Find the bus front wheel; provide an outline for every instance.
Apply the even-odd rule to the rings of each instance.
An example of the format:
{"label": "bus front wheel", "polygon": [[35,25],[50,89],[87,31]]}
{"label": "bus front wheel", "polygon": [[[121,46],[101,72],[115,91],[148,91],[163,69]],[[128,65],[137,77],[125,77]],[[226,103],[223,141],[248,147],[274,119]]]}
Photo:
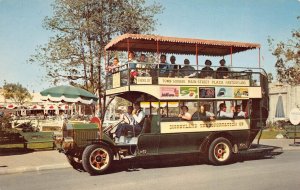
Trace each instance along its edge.
{"label": "bus front wheel", "polygon": [[106,145],[100,144],[96,144],[86,147],[83,153],[82,159],[82,163],[85,170],[91,175],[97,175],[105,173],[110,167],[112,162],[113,158],[112,150],[108,147]]}
{"label": "bus front wheel", "polygon": [[66,155],[68,161],[71,166],[76,170],[80,171],[84,171],[84,168],[83,167],[80,159],[71,155]]}
{"label": "bus front wheel", "polygon": [[228,164],[230,161],[232,157],[233,152],[232,151],[232,146],[229,140],[223,137],[219,137],[219,138],[214,139],[214,141],[210,144],[208,152],[208,158],[211,164],[212,163],[214,165],[221,165]]}

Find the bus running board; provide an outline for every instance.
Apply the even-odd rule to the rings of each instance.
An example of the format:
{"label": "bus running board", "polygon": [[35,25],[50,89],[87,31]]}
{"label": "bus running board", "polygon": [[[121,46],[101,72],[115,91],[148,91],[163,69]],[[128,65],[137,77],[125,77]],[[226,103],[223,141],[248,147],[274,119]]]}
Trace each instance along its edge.
{"label": "bus running board", "polygon": [[272,146],[268,145],[256,144],[252,144],[249,149],[241,151],[238,152],[241,154],[264,154],[266,156],[273,156],[278,155],[283,153],[283,151],[282,147]]}

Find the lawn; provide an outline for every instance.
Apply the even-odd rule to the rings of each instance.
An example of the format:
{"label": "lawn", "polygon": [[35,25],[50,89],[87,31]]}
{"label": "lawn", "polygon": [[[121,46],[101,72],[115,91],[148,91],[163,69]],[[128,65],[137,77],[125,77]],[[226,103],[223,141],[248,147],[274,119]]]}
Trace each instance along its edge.
{"label": "lawn", "polygon": [[[276,139],[276,136],[279,134],[283,134],[286,132],[283,130],[264,130],[262,133],[261,139]],[[259,134],[256,136],[257,139]]]}

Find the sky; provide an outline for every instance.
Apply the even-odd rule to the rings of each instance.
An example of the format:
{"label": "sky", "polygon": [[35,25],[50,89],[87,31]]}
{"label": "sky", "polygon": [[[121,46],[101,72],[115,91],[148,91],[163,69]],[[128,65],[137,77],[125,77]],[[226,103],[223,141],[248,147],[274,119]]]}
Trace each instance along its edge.
{"label": "sky", "polygon": [[[156,0],[162,4],[164,8],[163,13],[156,16],[158,20],[159,24],[154,34],[168,36],[194,38],[220,40],[225,40],[257,43],[261,44],[261,65],[268,73],[271,72],[275,77],[275,57],[271,54],[267,41],[269,36],[273,38],[277,41],[285,41],[291,37],[291,30],[300,28],[300,22],[296,19],[300,14],[300,0],[191,0]],[[20,83],[30,91],[39,91],[52,86],[48,82],[44,81],[45,71],[38,65],[31,65],[27,61],[34,52],[38,45],[42,45],[46,43],[53,34],[42,27],[43,19],[47,16],[51,16],[52,12],[51,4],[54,0],[0,0],[0,88],[6,80],[9,83]],[[233,66],[258,67],[258,51],[254,50],[247,53],[240,53],[233,56]],[[199,57],[200,64],[204,63],[205,59],[212,59],[213,65],[217,66],[219,58]],[[186,57],[179,57],[176,62],[179,63]],[[230,62],[229,57],[225,57],[227,63]],[[154,2],[154,0],[147,0],[148,3]],[[193,63],[192,57],[190,62]]]}

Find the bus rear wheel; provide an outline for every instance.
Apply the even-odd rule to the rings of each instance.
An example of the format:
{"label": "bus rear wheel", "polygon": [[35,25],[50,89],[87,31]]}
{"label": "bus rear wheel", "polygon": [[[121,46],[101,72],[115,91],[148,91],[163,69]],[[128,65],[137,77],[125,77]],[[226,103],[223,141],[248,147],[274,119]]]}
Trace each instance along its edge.
{"label": "bus rear wheel", "polygon": [[208,152],[208,159],[212,165],[222,165],[227,164],[231,161],[233,152],[232,151],[232,146],[229,140],[223,137],[218,137],[220,138],[217,138],[210,144]]}
{"label": "bus rear wheel", "polygon": [[86,171],[91,175],[97,175],[105,173],[110,167],[112,162],[113,156],[111,149],[105,145],[99,144],[95,144],[87,147],[86,148],[83,153],[82,159],[82,163],[85,170]]}

